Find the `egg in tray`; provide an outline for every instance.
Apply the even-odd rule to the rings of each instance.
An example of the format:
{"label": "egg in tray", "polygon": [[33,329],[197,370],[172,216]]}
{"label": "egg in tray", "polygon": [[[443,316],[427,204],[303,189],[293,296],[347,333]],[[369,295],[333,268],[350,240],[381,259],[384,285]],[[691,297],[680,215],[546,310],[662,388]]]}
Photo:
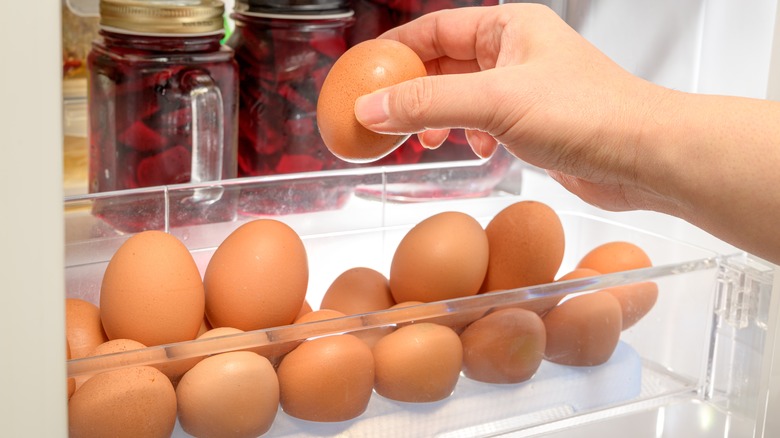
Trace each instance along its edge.
{"label": "egg in tray", "polygon": [[[173,233],[145,231],[129,235],[108,260],[68,268],[69,287],[66,310],[69,363],[69,423],[71,436],[317,436],[347,433],[356,436],[394,436],[400,429],[416,437],[456,431],[474,435],[531,427],[542,422],[693,388],[697,382],[685,370],[667,374],[668,365],[647,366],[683,346],[654,347],[644,340],[659,327],[689,326],[693,322],[665,309],[678,305],[675,291],[695,285],[706,300],[715,271],[710,253],[587,216],[557,212],[542,202],[509,198],[484,218],[445,208],[407,226],[385,227],[335,235],[299,234],[285,217],[262,217],[234,223],[229,235],[208,250],[193,251]],[[695,337],[705,333],[706,321],[701,328],[690,333]]]}

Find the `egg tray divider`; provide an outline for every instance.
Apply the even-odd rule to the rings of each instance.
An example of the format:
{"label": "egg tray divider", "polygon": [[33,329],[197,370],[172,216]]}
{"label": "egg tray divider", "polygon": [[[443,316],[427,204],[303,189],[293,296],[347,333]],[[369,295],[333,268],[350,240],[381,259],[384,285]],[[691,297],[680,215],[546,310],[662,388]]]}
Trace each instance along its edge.
{"label": "egg tray divider", "polygon": [[135,366],[149,365],[211,355],[231,351],[278,345],[320,337],[418,322],[431,321],[446,325],[468,314],[472,314],[471,320],[476,320],[490,310],[521,304],[532,311],[540,300],[554,296],[561,297],[568,295],[703,270],[714,269],[718,263],[717,256],[679,264],[658,266],[582,279],[571,280],[455,299],[415,305],[398,309],[391,309],[293,325],[282,326],[210,338],[149,347],[142,349],[77,359],[68,361],[68,376],[73,377]]}

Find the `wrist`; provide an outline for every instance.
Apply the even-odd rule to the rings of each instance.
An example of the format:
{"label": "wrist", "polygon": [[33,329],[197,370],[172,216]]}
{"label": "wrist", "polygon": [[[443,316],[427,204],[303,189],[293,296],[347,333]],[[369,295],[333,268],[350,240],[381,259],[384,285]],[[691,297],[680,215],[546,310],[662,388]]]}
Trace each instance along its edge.
{"label": "wrist", "polygon": [[686,102],[690,95],[686,93],[652,84],[648,84],[648,88],[643,96],[643,104],[638,106],[638,132],[635,138],[636,156],[633,170],[638,189],[644,194],[643,200],[647,203],[641,208],[683,217],[687,216],[690,204],[685,180],[690,179],[687,166],[681,165],[686,159],[683,153],[683,144],[688,136],[692,135],[690,121],[686,119]]}

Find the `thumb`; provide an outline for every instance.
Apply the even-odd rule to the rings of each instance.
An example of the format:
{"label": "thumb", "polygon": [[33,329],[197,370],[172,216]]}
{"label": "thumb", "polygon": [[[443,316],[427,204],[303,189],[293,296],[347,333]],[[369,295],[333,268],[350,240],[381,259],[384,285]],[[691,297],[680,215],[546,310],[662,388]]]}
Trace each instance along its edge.
{"label": "thumb", "polygon": [[427,76],[414,79],[359,97],[355,104],[355,116],[362,125],[371,130],[382,133],[409,134],[431,129],[455,128],[469,128],[479,130],[486,130],[489,111],[485,104],[491,100],[486,98],[482,80],[473,77],[484,72],[466,74]]}

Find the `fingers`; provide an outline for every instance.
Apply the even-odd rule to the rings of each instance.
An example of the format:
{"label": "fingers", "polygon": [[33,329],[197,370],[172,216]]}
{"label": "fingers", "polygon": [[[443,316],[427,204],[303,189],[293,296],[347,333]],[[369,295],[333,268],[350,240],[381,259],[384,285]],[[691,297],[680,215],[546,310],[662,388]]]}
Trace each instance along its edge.
{"label": "fingers", "polygon": [[470,130],[466,129],[465,134],[466,138],[470,146],[476,155],[482,158],[489,158],[496,152],[498,145],[498,141],[491,135],[485,132],[474,130]]}
{"label": "fingers", "polygon": [[424,62],[445,57],[457,60],[475,60],[478,34],[475,30],[480,27],[480,23],[493,13],[489,8],[477,7],[464,7],[430,13],[410,22],[392,29],[381,35],[380,38],[388,38],[398,40],[413,49]]}
{"label": "fingers", "polygon": [[[526,81],[522,68],[506,71],[496,67],[521,67],[532,36],[524,37],[526,27],[543,26],[551,18],[560,21],[559,17],[543,6],[531,4],[507,4],[499,7],[459,8],[434,12],[386,32],[380,38],[396,39],[413,49],[426,64],[428,76],[408,81],[358,98],[355,105],[355,115],[358,121],[367,128],[376,132],[392,134],[411,134],[433,129],[462,128],[491,133],[491,128],[497,133],[503,133],[526,105],[523,94],[530,81]],[[481,156],[488,156],[497,148],[497,142],[489,134],[470,134],[474,150]],[[441,138],[436,134],[422,134],[421,141],[428,146],[436,146]]]}
{"label": "fingers", "polygon": [[468,74],[420,77],[358,98],[355,105],[355,115],[358,121],[367,128],[380,133],[405,134],[417,133],[429,129],[445,129],[453,127],[461,127],[489,131],[490,123],[495,115],[495,100],[491,100],[491,79],[488,71]]}
{"label": "fingers", "polygon": [[[499,6],[485,7],[465,7],[436,11],[389,30],[378,37],[398,40],[414,50],[426,64],[439,60],[447,60],[471,64],[474,72],[474,63],[482,70],[495,67],[500,58],[509,56],[513,58],[526,56],[526,47],[542,44],[556,49],[558,42],[549,28],[557,26],[563,22],[559,16],[547,6],[531,3],[505,3]],[[432,74],[441,74],[437,72],[428,72]]]}

